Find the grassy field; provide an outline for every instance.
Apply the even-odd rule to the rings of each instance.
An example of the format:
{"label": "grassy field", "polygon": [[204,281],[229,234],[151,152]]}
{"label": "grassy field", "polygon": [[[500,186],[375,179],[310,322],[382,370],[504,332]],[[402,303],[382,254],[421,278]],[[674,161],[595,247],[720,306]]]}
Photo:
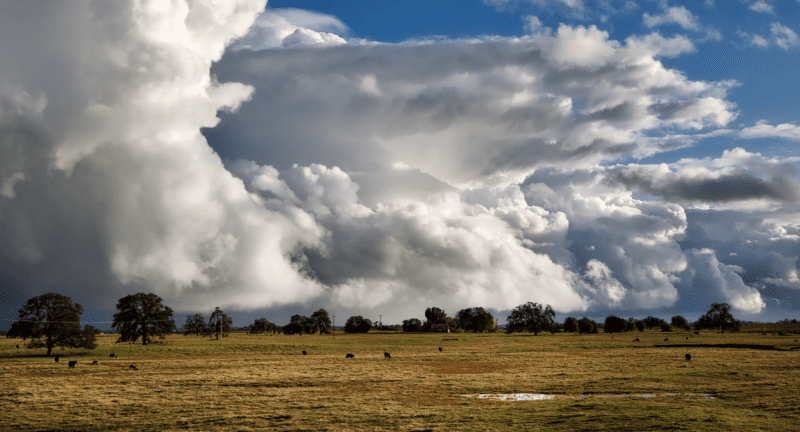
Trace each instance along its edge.
{"label": "grassy field", "polygon": [[[797,335],[702,332],[698,335],[683,331],[585,335],[428,334],[377,333],[364,335],[302,336],[233,334],[220,343],[201,337],[170,336],[154,345],[115,344],[116,335],[101,335],[99,348],[92,351],[55,348],[61,362],[43,356],[44,350],[17,349],[20,339],[0,339],[0,430],[309,430],[510,430],[798,430],[800,426],[800,348]],[[548,400],[504,401],[476,396],[519,393],[552,395]],[[74,370],[67,367],[67,360],[79,361]],[[354,353],[356,359],[345,359],[345,353]],[[384,351],[391,352],[392,360],[384,359]]]}

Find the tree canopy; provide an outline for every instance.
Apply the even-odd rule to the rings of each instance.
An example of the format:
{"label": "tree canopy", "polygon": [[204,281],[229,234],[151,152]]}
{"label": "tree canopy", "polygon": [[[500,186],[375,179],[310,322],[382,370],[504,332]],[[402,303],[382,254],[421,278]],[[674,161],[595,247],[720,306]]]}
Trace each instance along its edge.
{"label": "tree canopy", "polygon": [[567,332],[578,332],[579,328],[578,327],[578,320],[574,317],[567,317],[564,322],[564,331]]}
{"label": "tree canopy", "polygon": [[597,333],[597,323],[593,320],[589,319],[588,317],[584,317],[578,321],[578,329],[579,333]]}
{"label": "tree canopy", "polygon": [[523,331],[534,332],[535,335],[543,331],[549,331],[554,328],[555,313],[550,305],[544,306],[536,303],[528,302],[524,304],[517,306],[508,317],[506,329],[508,333]]}
{"label": "tree canopy", "polygon": [[606,318],[604,324],[604,332],[611,333],[616,333],[623,332],[627,330],[627,321],[623,318],[612,315],[607,317]]}
{"label": "tree canopy", "polygon": [[671,319],[671,323],[672,327],[680,328],[685,330],[689,330],[689,324],[687,320],[687,319],[682,316],[678,315],[679,316],[673,316]]}
{"label": "tree canopy", "polygon": [[221,309],[217,308],[210,316],[207,326],[211,332],[216,335],[217,340],[219,340],[219,334],[226,338],[231,333],[232,329],[233,320],[228,316]]}
{"label": "tree canopy", "polygon": [[430,331],[433,325],[439,324],[447,326],[448,330],[452,330],[458,328],[458,322],[455,318],[448,317],[444,310],[437,307],[428,307],[425,312],[426,321],[422,324],[422,331],[426,332]]}
{"label": "tree canopy", "polygon": [[364,318],[360,316],[351,316],[346,322],[344,329],[345,333],[367,333],[372,327],[371,320]]}
{"label": "tree canopy", "polygon": [[422,329],[422,323],[419,319],[415,318],[410,318],[412,319],[404,320],[402,326],[403,332],[420,332]]}
{"label": "tree canopy", "polygon": [[311,332],[314,333],[318,332],[321,334],[329,334],[331,331],[331,320],[328,313],[325,309],[320,309],[313,313],[309,319],[309,323]]}
{"label": "tree canopy", "polygon": [[135,342],[141,336],[143,345],[149,343],[154,335],[163,336],[174,331],[176,327],[174,322],[172,309],[162,304],[162,299],[154,294],[137,293],[139,294],[129,295],[120,299],[117,305],[118,312],[114,315],[112,327],[118,331],[120,335],[118,342]]}
{"label": "tree canopy", "polygon": [[695,324],[695,329],[721,329],[723,334],[726,329],[731,330],[738,330],[741,324],[734,318],[730,312],[730,305],[726,303],[713,303],[707,313],[699,318]]}
{"label": "tree canopy", "polygon": [[494,330],[496,326],[496,322],[491,314],[481,307],[461,309],[456,315],[456,319],[459,327],[467,331],[481,332]]}
{"label": "tree canopy", "polygon": [[211,332],[207,325],[204,317],[200,314],[194,314],[196,315],[187,316],[186,321],[183,327],[183,335],[193,335],[197,336],[204,335],[209,335]]}
{"label": "tree canopy", "polygon": [[249,332],[252,334],[266,333],[267,332],[272,333],[277,330],[277,326],[265,318],[259,318],[254,321],[250,326]]}
{"label": "tree canopy", "polygon": [[19,319],[12,328],[24,338],[29,338],[33,340],[28,344],[28,348],[47,348],[47,356],[51,355],[53,347],[57,346],[77,348],[81,347],[91,349],[96,348],[94,327],[88,326],[82,331],[80,327],[80,318],[84,308],[79,304],[73,304],[70,297],[54,293],[48,293],[30,299],[19,311]]}

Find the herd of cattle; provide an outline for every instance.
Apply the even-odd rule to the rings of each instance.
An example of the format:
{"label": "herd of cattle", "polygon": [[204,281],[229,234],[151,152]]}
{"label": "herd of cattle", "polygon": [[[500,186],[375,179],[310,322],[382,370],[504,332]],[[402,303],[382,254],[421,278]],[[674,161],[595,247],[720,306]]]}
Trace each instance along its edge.
{"label": "herd of cattle", "polygon": [[[69,361],[67,365],[71,368],[74,368],[78,361]],[[353,358],[354,360],[355,356],[351,353],[346,353],[345,359]],[[389,352],[384,352],[384,359],[391,359],[391,356]],[[685,357],[686,361],[691,361],[691,354],[686,353]],[[131,364],[129,367],[130,370],[139,370],[135,365]],[[111,353],[109,357],[113,359],[118,358],[116,354]],[[55,356],[55,362],[58,363],[60,359],[59,360],[59,356]],[[91,364],[94,365],[98,365],[98,361],[94,360]],[[301,355],[307,355],[307,351],[303,350]],[[438,347],[439,352],[443,351],[443,347]],[[632,340],[635,342],[640,342],[639,338]],[[669,341],[666,338],[665,341]]]}
{"label": "herd of cattle", "polygon": [[[73,368],[77,365],[78,361],[74,360],[70,360],[72,361],[68,361],[68,366],[69,368]],[[54,358],[54,362],[58,363],[60,362],[60,358],[57,354]],[[129,367],[130,370],[138,370],[138,369],[135,365],[131,364]],[[111,353],[109,357],[113,359],[118,358],[116,354],[112,353]],[[91,364],[94,365],[99,365],[98,360],[93,360]]]}

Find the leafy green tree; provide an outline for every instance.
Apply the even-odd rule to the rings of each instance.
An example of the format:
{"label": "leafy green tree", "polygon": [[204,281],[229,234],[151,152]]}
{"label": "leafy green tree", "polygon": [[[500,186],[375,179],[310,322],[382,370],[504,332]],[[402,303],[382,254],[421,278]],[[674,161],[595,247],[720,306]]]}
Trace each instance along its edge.
{"label": "leafy green tree", "polygon": [[589,319],[587,316],[578,321],[578,327],[579,333],[597,333],[597,323],[593,320]]}
{"label": "leafy green tree", "polygon": [[265,332],[273,333],[277,330],[277,326],[265,318],[260,318],[255,320],[253,324],[250,325],[250,333],[254,334],[267,333]]}
{"label": "leafy green tree", "polygon": [[567,332],[578,332],[579,328],[578,325],[578,321],[576,318],[572,317],[567,317],[564,322],[564,331]]}
{"label": "leafy green tree", "polygon": [[371,320],[364,318],[360,316],[351,316],[345,323],[344,331],[347,333],[367,333],[372,327]]}
{"label": "leafy green tree", "polygon": [[207,328],[212,334],[216,334],[216,340],[219,340],[219,334],[226,338],[231,333],[232,329],[233,320],[228,316],[221,309],[217,308],[211,315],[208,321]]}
{"label": "leafy green tree", "polygon": [[186,321],[183,327],[183,335],[194,335],[198,336],[203,335],[209,335],[210,333],[204,317],[200,314],[196,314],[194,315],[186,317]]}
{"label": "leafy green tree", "polygon": [[310,328],[309,320],[307,317],[297,314],[290,317],[290,323],[283,327],[283,332],[286,334],[298,334],[302,336],[303,333],[307,333],[306,329]]}
{"label": "leafy green tree", "polygon": [[319,309],[319,310],[313,313],[309,319],[309,323],[311,332],[314,333],[318,332],[321,334],[330,334],[332,325],[331,324],[331,320],[329,316],[327,311],[323,309]]}
{"label": "leafy green tree", "polygon": [[665,322],[661,324],[661,331],[664,332],[671,332],[672,329],[671,325]]}
{"label": "leafy green tree", "polygon": [[412,318],[408,320],[404,320],[402,326],[403,332],[420,332],[422,329],[422,322],[416,318]]}
{"label": "leafy green tree", "polygon": [[637,329],[639,332],[643,332],[646,326],[644,321],[643,320],[639,320],[635,322],[635,325]]}
{"label": "leafy green tree", "polygon": [[662,319],[651,316],[648,316],[648,317],[644,319],[644,323],[647,329],[659,328],[660,327],[667,322]]}
{"label": "leafy green tree", "polygon": [[726,329],[731,330],[739,330],[741,323],[734,318],[730,312],[730,305],[726,303],[713,303],[705,315],[701,316],[695,324],[695,329],[721,329],[723,334]]}
{"label": "leafy green tree", "polygon": [[129,295],[119,300],[117,306],[118,311],[114,316],[112,326],[121,335],[117,342],[136,342],[141,336],[143,346],[152,341],[152,337],[156,335],[162,337],[174,331],[176,327],[174,322],[172,309],[163,305],[160,297],[152,293],[147,294],[139,293],[133,295]]}
{"label": "leafy green tree", "polygon": [[458,321],[451,317],[448,317],[444,310],[437,307],[430,307],[426,309],[425,314],[426,319],[423,323],[422,328],[422,332],[429,332],[434,325],[445,325],[448,330],[454,330],[458,328]]}
{"label": "leafy green tree", "polygon": [[463,309],[457,313],[456,318],[459,327],[467,331],[481,332],[493,330],[496,327],[494,317],[488,312],[481,307],[477,307],[473,308]]}
{"label": "leafy green tree", "polygon": [[679,328],[686,330],[689,330],[690,327],[688,322],[687,319],[682,316],[678,315],[679,316],[673,316],[671,319],[671,323],[672,327]]}
{"label": "leafy green tree", "polygon": [[626,331],[627,323],[625,319],[612,315],[607,317],[606,318],[604,324],[604,332],[609,333],[617,333]]}
{"label": "leafy green tree", "polygon": [[32,338],[27,348],[47,348],[47,356],[51,355],[54,346],[78,348],[83,347],[90,349],[95,348],[93,327],[88,326],[82,331],[80,327],[80,318],[84,308],[79,304],[73,304],[70,297],[54,293],[48,293],[30,299],[19,311],[19,319],[16,328],[21,332],[21,336]]}
{"label": "leafy green tree", "polygon": [[533,332],[537,336],[539,332],[551,330],[555,320],[555,313],[550,305],[544,306],[536,303],[528,302],[524,304],[517,306],[507,318],[506,332],[510,333],[524,331]]}

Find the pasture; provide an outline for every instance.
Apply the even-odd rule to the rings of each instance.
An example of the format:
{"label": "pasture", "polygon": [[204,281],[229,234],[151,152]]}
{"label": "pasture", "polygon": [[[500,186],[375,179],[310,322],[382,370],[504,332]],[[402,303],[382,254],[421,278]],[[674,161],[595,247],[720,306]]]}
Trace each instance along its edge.
{"label": "pasture", "polygon": [[[25,350],[20,339],[0,338],[0,430],[227,430],[234,431],[279,430],[338,431],[342,430],[433,431],[462,430],[796,430],[800,421],[800,353],[798,335],[701,332],[651,332],[612,334],[539,334],[429,334],[371,333],[364,335],[252,335],[237,332],[219,342],[203,337],[171,335],[153,345],[115,344],[116,335],[101,335],[96,351],[56,348],[52,354],[62,356],[59,364],[42,349]],[[546,394],[544,401],[515,396],[478,397],[484,395]],[[78,361],[71,369],[66,361]]]}

